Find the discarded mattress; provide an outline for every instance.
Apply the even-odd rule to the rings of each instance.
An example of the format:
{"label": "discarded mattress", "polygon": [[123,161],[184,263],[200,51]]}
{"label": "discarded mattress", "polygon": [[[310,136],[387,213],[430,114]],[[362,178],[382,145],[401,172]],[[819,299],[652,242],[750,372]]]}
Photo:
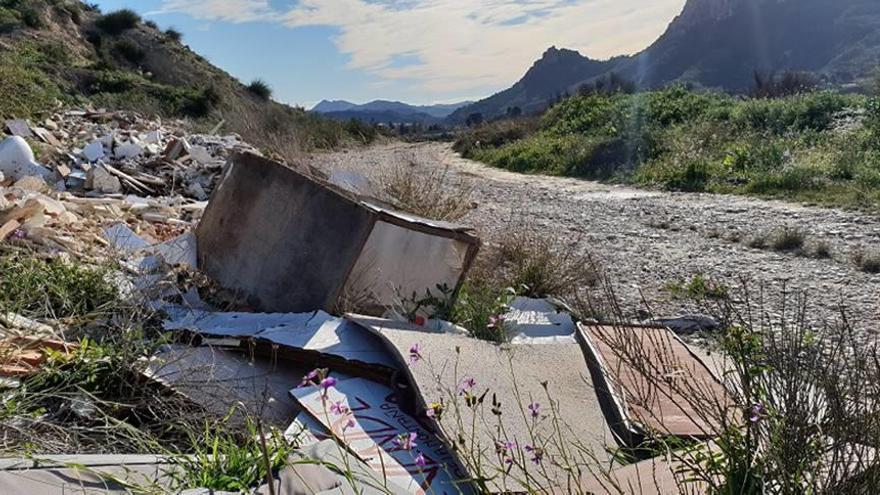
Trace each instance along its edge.
{"label": "discarded mattress", "polygon": [[[607,413],[609,425],[624,445],[634,448],[659,435],[690,439],[711,439],[717,431],[711,419],[694,407],[694,397],[706,404],[720,404],[728,398],[723,385],[701,359],[669,329],[661,327],[641,326],[608,326],[579,324],[578,337],[588,358],[597,394]],[[632,363],[638,363],[638,370]]]}
{"label": "discarded mattress", "polygon": [[[351,320],[381,336],[390,353],[397,361],[408,387],[398,390],[397,396],[401,409],[421,411],[420,418],[438,428],[439,424],[425,415],[429,403],[445,400],[448,409],[450,401],[463,399],[455,390],[465,384],[476,397],[488,391],[486,413],[492,420],[477,420],[473,438],[476,444],[468,450],[484,453],[486,464],[498,463],[497,443],[515,442],[520,450],[526,448],[534,430],[549,438],[555,430],[546,418],[534,426],[528,405],[537,404],[539,418],[549,415],[548,391],[552,395],[559,420],[566,435],[565,444],[578,443],[598,459],[608,459],[606,446],[613,443],[613,438],[594,392],[584,355],[578,344],[506,345],[502,346],[461,336],[426,333],[414,325],[375,318],[350,316]],[[556,486],[565,486],[574,479],[562,468],[547,462],[542,465]],[[495,421],[489,410],[493,397],[501,403],[505,437],[500,439],[494,427]],[[517,491],[516,481],[495,479],[489,482],[493,492]],[[468,409],[462,404],[463,424],[471,424]],[[547,458],[554,456],[553,446],[547,444]],[[415,348],[421,358],[413,361],[412,353]]]}
{"label": "discarded mattress", "polygon": [[357,302],[359,307],[385,308],[413,294],[421,296],[439,285],[457,289],[478,252],[479,241],[468,228],[399,213],[372,202],[365,202],[322,179],[252,154],[236,154],[231,157],[197,229],[199,267],[224,287],[247,296],[249,305],[261,311],[300,312],[321,309],[330,310],[346,303]]}

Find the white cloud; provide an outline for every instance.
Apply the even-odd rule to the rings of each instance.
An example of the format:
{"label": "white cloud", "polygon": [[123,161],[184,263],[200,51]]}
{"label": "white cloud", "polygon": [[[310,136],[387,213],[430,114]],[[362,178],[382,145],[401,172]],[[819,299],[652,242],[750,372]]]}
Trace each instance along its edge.
{"label": "white cloud", "polygon": [[[386,81],[411,81],[427,92],[458,92],[489,87],[503,87],[515,81],[551,45],[579,50],[582,54],[596,58],[636,52],[644,48],[660,35],[673,17],[681,10],[684,0],[301,0],[284,12],[273,12],[267,0],[165,0],[162,10],[184,12],[199,18],[237,22],[264,20],[282,23],[292,28],[311,26],[331,26],[340,31],[333,41],[339,50],[350,57],[348,67],[363,70]],[[406,57],[406,64],[394,63]]]}

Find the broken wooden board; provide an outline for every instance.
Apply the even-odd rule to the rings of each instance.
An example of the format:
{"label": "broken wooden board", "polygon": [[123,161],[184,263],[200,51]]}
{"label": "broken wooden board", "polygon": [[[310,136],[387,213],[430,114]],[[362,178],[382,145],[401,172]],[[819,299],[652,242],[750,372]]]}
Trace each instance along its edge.
{"label": "broken wooden board", "polygon": [[646,326],[610,326],[580,324],[577,333],[587,355],[599,397],[609,415],[608,422],[625,446],[634,448],[656,436],[668,436],[686,439],[712,439],[719,431],[706,411],[728,399],[724,386],[706,365],[689,347],[667,328]]}
{"label": "broken wooden board", "polygon": [[[417,420],[403,411],[398,404],[393,389],[367,380],[356,378],[339,379],[336,385],[327,389],[325,398],[321,389],[316,387],[295,388],[290,392],[307,412],[338,440],[380,475],[384,475],[389,481],[413,494],[467,494],[474,493],[469,485],[461,482],[469,477],[453,455],[449,452],[440,440],[420,425]],[[412,450],[401,448],[395,441],[402,435],[408,435],[416,432],[416,445]],[[335,414],[328,409],[335,403],[339,403],[349,410],[350,414]],[[416,459],[420,453],[425,459],[424,466],[420,466]]]}
{"label": "broken wooden board", "polygon": [[[437,423],[423,414],[428,404],[443,400],[448,404],[453,400],[458,401],[464,417],[462,423],[470,425],[472,414],[456,391],[466,379],[472,378],[475,382],[471,391],[477,397],[488,391],[484,411],[490,420],[476,413],[476,430],[463,432],[475,444],[468,447],[469,451],[486,453],[481,461],[487,465],[499,463],[496,451],[498,443],[514,442],[523,450],[536,436],[546,440],[559,432],[553,422],[554,416],[565,433],[564,444],[577,445],[599,461],[609,460],[607,446],[615,446],[615,440],[607,425],[593,387],[584,354],[578,344],[500,345],[461,336],[428,333],[411,324],[383,319],[349,315],[349,319],[380,335],[391,353],[397,359],[402,378],[410,386],[400,390],[403,409],[421,411],[422,419],[438,428]],[[559,454],[553,445],[546,444],[546,459],[541,468],[555,487],[579,481],[571,473],[549,461]],[[505,434],[499,434],[494,427],[496,421],[490,411],[493,396],[500,402]],[[488,481],[493,491],[517,490],[516,480],[499,478]],[[528,407],[532,402],[540,405],[539,418],[531,419]],[[410,364],[410,351],[417,344],[422,359]],[[552,414],[547,394],[553,397],[556,414]],[[444,422],[444,429],[453,427]]]}

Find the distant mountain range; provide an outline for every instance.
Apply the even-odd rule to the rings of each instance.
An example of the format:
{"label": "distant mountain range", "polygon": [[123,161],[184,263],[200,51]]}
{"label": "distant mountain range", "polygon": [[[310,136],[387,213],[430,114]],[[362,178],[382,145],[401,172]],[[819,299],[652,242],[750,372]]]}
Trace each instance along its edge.
{"label": "distant mountain range", "polygon": [[450,104],[441,104],[417,106],[395,101],[376,100],[363,104],[356,104],[342,100],[331,101],[325,100],[317,104],[311,111],[333,118],[341,120],[348,120],[353,118],[367,122],[384,123],[419,123],[428,125],[442,121],[456,110],[473,102],[468,101]]}
{"label": "distant mountain range", "polygon": [[447,123],[461,124],[470,114],[480,113],[486,120],[506,114],[510,108],[517,107],[524,113],[540,111],[561,94],[572,93],[582,86],[614,73],[642,88],[654,88],[676,82],[684,82],[703,87],[738,92],[749,90],[756,71],[770,73],[788,70],[813,72],[829,84],[845,84],[859,81],[880,66],[880,0],[687,0],[682,12],[674,19],[661,37],[641,53],[602,61],[591,59],[571,50],[551,48],[530,68],[523,78],[510,88],[453,112],[447,119]]}

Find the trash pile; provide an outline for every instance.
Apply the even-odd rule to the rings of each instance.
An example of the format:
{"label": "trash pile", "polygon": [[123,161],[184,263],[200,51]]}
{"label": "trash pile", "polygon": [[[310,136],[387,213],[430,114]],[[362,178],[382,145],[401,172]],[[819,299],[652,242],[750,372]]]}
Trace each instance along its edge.
{"label": "trash pile", "polygon": [[[627,327],[621,330],[577,324],[561,302],[516,297],[493,324],[503,325],[510,343],[498,345],[472,339],[450,322],[400,317],[400,301],[409,297],[454,298],[477,255],[481,241],[470,228],[398,212],[377,200],[348,192],[317,171],[271,161],[235,136],[190,135],[179,124],[145,120],[132,114],[73,111],[36,123],[6,121],[7,137],[0,146],[0,242],[87,257],[115,255],[123,265],[125,291],[163,316],[163,329],[175,338],[150,360],[149,378],[222,415],[230,404],[264,404],[265,421],[282,427],[299,446],[298,456],[318,461],[318,466],[296,463],[292,473],[279,474],[279,489],[255,488],[259,493],[385,493],[463,493],[524,491],[534,482],[480,470],[486,455],[508,469],[517,464],[538,466],[549,491],[565,492],[572,483],[588,487],[594,480],[559,463],[559,422],[565,423],[564,435],[606,466],[613,462],[609,449],[619,445],[634,448],[651,432],[665,430],[656,417],[671,418],[683,438],[693,438],[694,425],[684,424],[673,402],[660,400],[654,412],[631,407],[620,384],[631,378],[601,341],[601,332],[626,331],[635,339],[669,338],[677,361],[664,364],[667,371],[718,384],[710,370],[664,327]],[[196,291],[167,285],[170,272],[181,267],[199,271],[234,297],[235,308],[219,307]],[[12,376],[30,372],[50,349],[68,350],[64,342],[28,340],[28,349],[15,348],[2,373]],[[130,461],[160,485],[162,458],[75,458],[76,464],[115,466],[115,472]],[[36,483],[73,487],[78,474],[65,471],[62,477],[34,467]],[[8,473],[25,468],[14,463],[0,473],[0,489],[7,483],[24,492],[31,488]],[[301,491],[283,480],[308,478],[323,490]],[[347,466],[349,472],[334,471],[319,463]],[[356,489],[350,485],[355,478],[367,481]]]}

